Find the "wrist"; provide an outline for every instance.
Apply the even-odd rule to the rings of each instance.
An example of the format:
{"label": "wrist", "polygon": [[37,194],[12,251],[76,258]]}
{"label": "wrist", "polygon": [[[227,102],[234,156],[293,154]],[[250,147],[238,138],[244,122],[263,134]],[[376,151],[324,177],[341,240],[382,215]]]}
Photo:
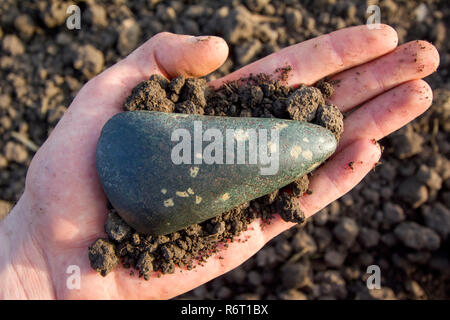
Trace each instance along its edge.
{"label": "wrist", "polygon": [[0,279],[2,279],[0,286],[0,299],[50,299],[55,297],[50,274],[51,274],[42,247],[33,231],[33,206],[31,200],[25,192],[6,218],[0,222]]}

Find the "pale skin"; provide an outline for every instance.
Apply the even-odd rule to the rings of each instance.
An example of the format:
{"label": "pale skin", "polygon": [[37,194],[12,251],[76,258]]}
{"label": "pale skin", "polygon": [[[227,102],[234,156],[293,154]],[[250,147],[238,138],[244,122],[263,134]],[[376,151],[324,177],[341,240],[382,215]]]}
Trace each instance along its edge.
{"label": "pale skin", "polygon": [[[11,213],[0,224],[0,297],[15,299],[52,299],[56,298],[95,299],[166,299],[182,294],[236,267],[257,252],[269,240],[294,225],[277,218],[263,228],[260,220],[255,220],[243,235],[250,239],[243,243],[232,243],[229,248],[212,257],[202,266],[190,271],[178,269],[174,274],[151,277],[149,281],[130,276],[128,269],[117,268],[104,278],[92,270],[89,264],[87,248],[96,238],[105,236],[103,229],[107,214],[105,203],[106,199],[98,180],[95,167],[95,149],[102,126],[112,116],[121,111],[122,102],[135,85],[156,73],[172,78],[178,76],[201,77],[217,69],[225,60],[229,50],[223,39],[215,37],[196,38],[162,32],[150,39],[125,59],[100,74],[84,85],[50,136],[33,158],[27,175],[25,191]],[[340,80],[330,101],[344,111],[359,107],[345,119],[345,130],[336,153],[327,163],[318,169],[311,180],[310,188],[314,192],[299,199],[301,207],[308,217],[353,188],[378,162],[381,154],[380,147],[374,142],[403,126],[421,114],[431,105],[432,92],[427,83],[420,79],[435,71],[439,63],[438,51],[428,42],[415,41],[397,47],[397,34],[391,27],[382,24],[379,29],[370,30],[365,26],[344,29],[287,48],[249,65],[210,84],[217,87],[225,80],[237,79],[250,73],[271,73],[277,68],[289,64],[294,68],[287,85],[312,84],[326,76]],[[81,290],[67,290],[67,267],[75,264],[81,268]],[[347,165],[353,161],[353,170]]]}

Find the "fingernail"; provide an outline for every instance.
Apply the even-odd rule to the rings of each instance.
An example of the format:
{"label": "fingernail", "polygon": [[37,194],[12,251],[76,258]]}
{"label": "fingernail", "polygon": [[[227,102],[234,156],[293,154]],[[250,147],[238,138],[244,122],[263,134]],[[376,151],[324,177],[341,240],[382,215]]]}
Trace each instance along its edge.
{"label": "fingernail", "polygon": [[191,37],[189,40],[190,41],[193,43],[195,43],[203,41],[207,41],[212,37],[208,36],[199,36],[195,37]]}

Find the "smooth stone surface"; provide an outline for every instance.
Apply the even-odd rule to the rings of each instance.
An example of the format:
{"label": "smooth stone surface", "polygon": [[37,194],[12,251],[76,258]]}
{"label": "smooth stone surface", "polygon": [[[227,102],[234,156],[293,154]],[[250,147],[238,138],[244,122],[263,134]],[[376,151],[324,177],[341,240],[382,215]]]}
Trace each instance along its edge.
{"label": "smooth stone surface", "polygon": [[[241,118],[221,117],[140,111],[118,113],[105,124],[98,143],[96,157],[98,174],[103,188],[109,200],[124,220],[139,232],[155,235],[167,234],[213,217],[243,203],[267,194],[288,184],[311,171],[326,159],[335,151],[337,143],[333,134],[323,127],[303,122],[289,120],[262,118]],[[256,154],[258,158],[256,163],[249,163],[249,135],[242,133],[252,129],[265,136],[269,142],[278,131],[279,143],[257,144],[265,146],[272,158],[272,169],[278,155],[278,171],[261,173],[269,167],[269,163],[261,164],[260,157],[263,153],[251,152],[252,157]],[[194,121],[198,125],[200,120],[203,135],[210,129],[218,129],[223,135],[223,141],[217,140],[217,146],[223,146],[223,164],[206,164],[208,146],[214,139],[202,142],[201,149],[194,150],[194,143],[201,141],[194,133]],[[180,146],[181,138],[171,140],[173,131],[181,128],[186,129],[190,136],[182,141],[191,143],[189,158],[192,164],[174,164],[171,156],[173,147]],[[245,164],[238,164],[235,157],[230,156],[231,165],[226,163],[227,140],[236,157],[238,141],[244,141],[246,149]],[[236,129],[232,139],[227,139],[226,129]],[[266,133],[256,129],[267,129]],[[275,153],[271,155],[267,148]],[[175,154],[184,155],[181,151]]]}

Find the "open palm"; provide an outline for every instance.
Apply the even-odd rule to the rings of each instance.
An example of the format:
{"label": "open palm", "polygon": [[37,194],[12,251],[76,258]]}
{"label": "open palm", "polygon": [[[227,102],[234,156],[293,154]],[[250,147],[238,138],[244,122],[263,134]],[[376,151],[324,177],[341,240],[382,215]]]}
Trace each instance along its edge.
{"label": "open palm", "polygon": [[[262,230],[261,221],[255,220],[244,236],[250,236],[249,241],[241,243],[235,242],[219,254],[225,259],[212,256],[201,268],[152,278],[148,281],[129,276],[129,271],[118,267],[104,278],[90,269],[87,248],[96,238],[104,236],[103,227],[107,215],[106,200],[98,179],[95,167],[95,148],[103,125],[110,117],[121,111],[122,103],[133,87],[156,72],[168,78],[179,76],[194,77],[206,75],[220,66],[228,56],[228,47],[222,39],[215,37],[195,37],[161,33],[149,40],[125,59],[94,78],[83,87],[48,139],[34,157],[27,175],[25,192],[11,214],[1,223],[0,276],[3,283],[0,291],[5,297],[32,298],[132,299],[171,298],[198,286],[236,267],[255,253],[269,240],[294,225],[277,218]],[[299,199],[306,216],[310,216],[354,187],[378,162],[381,152],[375,141],[398,129],[425,111],[432,103],[432,92],[429,86],[420,79],[435,71],[439,63],[439,57],[435,48],[427,42],[415,41],[397,47],[397,34],[391,27],[381,24],[379,29],[370,30],[365,26],[344,29],[283,49],[210,84],[217,87],[224,81],[262,72],[270,74],[287,63],[294,68],[287,85],[312,84],[326,76],[339,81],[330,100],[344,112],[359,107],[345,119],[345,130],[337,150],[332,159],[316,171],[309,186],[314,192]],[[81,271],[81,286],[79,290],[67,289],[67,268],[71,265],[79,266]],[[353,169],[347,165],[353,161]]]}

